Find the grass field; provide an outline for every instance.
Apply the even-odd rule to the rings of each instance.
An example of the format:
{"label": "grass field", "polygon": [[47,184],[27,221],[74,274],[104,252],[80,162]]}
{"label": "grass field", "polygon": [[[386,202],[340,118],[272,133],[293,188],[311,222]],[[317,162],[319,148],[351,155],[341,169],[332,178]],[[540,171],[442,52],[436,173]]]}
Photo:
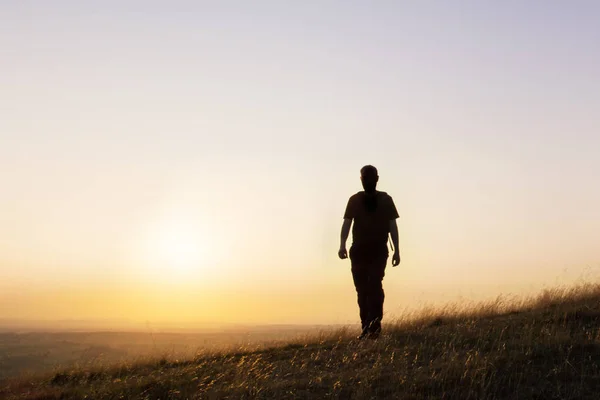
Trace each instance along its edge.
{"label": "grass field", "polygon": [[199,351],[211,351],[235,348],[258,349],[283,343],[306,333],[315,331],[320,328],[313,326],[289,325],[267,325],[265,326],[242,326],[195,330],[188,332],[179,332],[154,330],[122,331],[87,331],[73,330],[67,331],[17,330],[0,332],[0,381],[12,377],[45,373],[74,368],[92,368],[123,363],[130,363],[167,356],[171,358],[184,359],[196,356]]}
{"label": "grass field", "polygon": [[14,399],[285,399],[329,398],[346,399],[597,399],[600,395],[600,285],[584,285],[573,288],[550,290],[533,299],[518,301],[496,301],[465,309],[458,305],[407,316],[386,326],[385,334],[377,341],[355,341],[356,330],[347,328],[305,337],[262,349],[236,349],[225,351],[207,351],[184,360],[167,357],[129,363],[68,369],[50,374],[6,380],[0,392],[0,398]]}

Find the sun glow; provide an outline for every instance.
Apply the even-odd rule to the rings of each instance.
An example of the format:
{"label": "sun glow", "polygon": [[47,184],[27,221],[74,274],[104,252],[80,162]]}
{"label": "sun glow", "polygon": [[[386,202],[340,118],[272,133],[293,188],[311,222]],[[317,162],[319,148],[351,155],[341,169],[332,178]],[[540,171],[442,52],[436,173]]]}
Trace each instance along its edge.
{"label": "sun glow", "polygon": [[172,270],[180,272],[189,272],[200,265],[202,261],[202,238],[197,234],[189,230],[181,230],[174,229],[161,232],[157,235],[155,246],[155,255],[156,261]]}
{"label": "sun glow", "polygon": [[149,227],[145,233],[140,254],[141,266],[144,273],[161,281],[184,281],[188,279],[194,279],[208,272],[210,260],[208,249],[207,236],[203,234],[201,225],[184,219],[173,219],[165,221],[161,221]]}

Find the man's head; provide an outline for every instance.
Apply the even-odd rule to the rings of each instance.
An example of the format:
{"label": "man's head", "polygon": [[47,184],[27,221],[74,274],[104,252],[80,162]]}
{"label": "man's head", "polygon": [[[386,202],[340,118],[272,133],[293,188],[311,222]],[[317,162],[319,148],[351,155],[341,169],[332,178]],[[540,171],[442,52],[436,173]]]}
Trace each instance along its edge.
{"label": "man's head", "polygon": [[370,165],[365,165],[361,170],[361,179],[362,185],[366,193],[373,193],[375,192],[378,180],[379,179],[377,170],[374,166]]}

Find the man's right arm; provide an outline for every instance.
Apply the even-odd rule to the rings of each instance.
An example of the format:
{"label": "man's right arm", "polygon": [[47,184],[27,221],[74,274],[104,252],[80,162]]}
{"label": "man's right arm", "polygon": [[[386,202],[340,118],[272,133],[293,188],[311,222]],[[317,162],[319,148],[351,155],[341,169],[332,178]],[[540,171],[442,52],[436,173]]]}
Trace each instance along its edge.
{"label": "man's right arm", "polygon": [[344,214],[344,219],[341,231],[340,238],[340,247],[338,252],[338,256],[342,259],[348,258],[346,247],[346,243],[349,236],[351,226],[354,216],[355,216],[354,209],[353,197],[351,197],[348,202]]}
{"label": "man's right arm", "polygon": [[343,259],[347,258],[347,256],[346,243],[349,236],[349,234],[352,222],[352,219],[346,218],[345,218],[341,229],[340,240],[340,248],[338,254],[341,259]]}

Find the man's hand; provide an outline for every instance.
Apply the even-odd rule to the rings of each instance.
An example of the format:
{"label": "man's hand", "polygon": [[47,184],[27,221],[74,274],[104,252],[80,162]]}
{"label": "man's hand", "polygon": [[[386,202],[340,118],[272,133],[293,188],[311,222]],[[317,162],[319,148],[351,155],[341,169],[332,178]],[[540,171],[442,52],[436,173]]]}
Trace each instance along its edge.
{"label": "man's hand", "polygon": [[398,250],[396,250],[393,255],[392,262],[392,266],[395,267],[399,265],[401,260],[400,255]]}
{"label": "man's hand", "polygon": [[348,256],[347,251],[345,247],[341,247],[338,252],[338,255],[340,259],[346,259]]}

